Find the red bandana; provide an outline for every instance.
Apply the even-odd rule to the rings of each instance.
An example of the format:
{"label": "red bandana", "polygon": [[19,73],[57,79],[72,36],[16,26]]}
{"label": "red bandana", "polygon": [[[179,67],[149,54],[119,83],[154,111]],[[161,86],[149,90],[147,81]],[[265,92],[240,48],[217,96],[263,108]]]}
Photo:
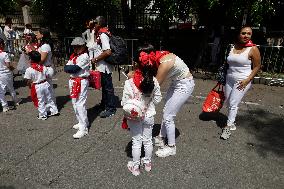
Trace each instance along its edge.
{"label": "red bandana", "polygon": [[250,47],[255,46],[257,45],[253,43],[252,40],[249,40],[248,42],[244,44],[240,44],[240,46],[245,47]]}
{"label": "red bandana", "polygon": [[111,34],[108,28],[106,27],[102,27],[104,28],[100,28],[98,32],[96,34],[96,40],[98,44],[102,44],[101,43],[100,35],[103,33],[104,33],[109,37],[111,37]]}
{"label": "red bandana", "polygon": [[43,68],[44,66],[37,63],[31,62],[31,68],[32,68],[37,71],[42,72],[43,72]]}
{"label": "red bandana", "polygon": [[71,54],[70,58],[69,59],[69,60],[74,62],[72,63],[76,65],[76,61],[79,56],[87,52],[86,51],[87,50],[82,51],[81,53],[75,54],[76,53]]}

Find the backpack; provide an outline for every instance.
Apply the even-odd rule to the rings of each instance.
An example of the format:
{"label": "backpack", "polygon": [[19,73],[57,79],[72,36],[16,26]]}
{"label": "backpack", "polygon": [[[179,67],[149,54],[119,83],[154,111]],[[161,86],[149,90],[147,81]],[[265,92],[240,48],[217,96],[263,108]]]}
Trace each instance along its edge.
{"label": "backpack", "polygon": [[120,65],[127,64],[128,62],[128,52],[125,40],[119,36],[111,35],[108,34],[108,33],[104,33],[109,36],[110,42],[110,46],[112,53],[110,56],[104,59],[106,62],[112,65]]}
{"label": "backpack", "polygon": [[[134,84],[133,81],[130,81],[131,86],[134,93],[134,98],[130,99],[129,99],[124,103],[123,108],[124,116],[126,119],[138,121],[142,120],[145,116],[145,115],[149,102],[146,106],[146,103],[142,101],[141,100],[142,95],[138,90]],[[151,101],[150,99],[149,103]]]}

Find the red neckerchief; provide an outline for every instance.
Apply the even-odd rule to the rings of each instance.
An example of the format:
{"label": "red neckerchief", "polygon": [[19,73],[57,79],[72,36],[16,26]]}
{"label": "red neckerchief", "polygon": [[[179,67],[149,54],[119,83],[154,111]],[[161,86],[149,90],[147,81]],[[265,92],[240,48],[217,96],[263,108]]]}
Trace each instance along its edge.
{"label": "red neckerchief", "polygon": [[74,98],[76,99],[78,98],[81,91],[81,80],[84,78],[77,77],[75,78],[71,78],[69,79],[73,80],[72,87],[71,91],[70,98]]}
{"label": "red neckerchief", "polygon": [[86,51],[87,50],[82,51],[81,53],[75,54],[76,53],[71,54],[70,58],[69,59],[69,60],[74,62],[72,63],[76,65],[76,61],[79,56],[87,52]]}
{"label": "red neckerchief", "polygon": [[140,85],[144,78],[143,79],[142,73],[140,69],[136,69],[138,70],[135,70],[133,78],[133,81],[136,87],[140,90]]}
{"label": "red neckerchief", "polygon": [[165,55],[169,54],[171,52],[167,51],[156,51],[156,62],[158,65],[156,66],[159,66],[160,62],[160,59]]}
{"label": "red neckerchief", "polygon": [[98,32],[96,32],[96,40],[98,44],[101,44],[101,41],[100,36],[103,32],[104,33],[109,37],[111,37],[111,34],[108,28],[106,27],[102,27],[104,28],[100,28]]}
{"label": "red neckerchief", "polygon": [[[25,45],[26,52],[28,53],[32,51],[34,47],[35,49],[33,50],[37,51],[38,49],[38,44],[36,43],[33,43]],[[33,47],[33,48],[32,49],[32,47]]]}
{"label": "red neckerchief", "polygon": [[37,63],[31,62],[31,68],[32,68],[37,71],[42,72],[43,72],[43,68],[44,66]]}
{"label": "red neckerchief", "polygon": [[30,93],[31,99],[33,102],[35,107],[38,108],[38,101],[36,89],[35,86],[37,85],[34,83],[33,82],[31,88]]}
{"label": "red neckerchief", "polygon": [[243,44],[239,44],[240,46],[245,47],[250,47],[255,46],[257,45],[253,43],[252,40],[249,40],[247,43]]}

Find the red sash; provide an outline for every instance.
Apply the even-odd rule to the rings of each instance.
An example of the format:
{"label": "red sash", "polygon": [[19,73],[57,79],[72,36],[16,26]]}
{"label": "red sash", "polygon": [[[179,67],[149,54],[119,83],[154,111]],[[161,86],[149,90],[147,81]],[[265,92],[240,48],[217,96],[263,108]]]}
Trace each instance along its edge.
{"label": "red sash", "polygon": [[76,78],[71,78],[69,79],[73,80],[72,87],[71,91],[70,98],[78,98],[79,95],[81,91],[81,80],[85,79],[83,78],[78,77]]}
{"label": "red sash", "polygon": [[36,91],[35,86],[37,84],[33,83],[31,87],[31,89],[30,93],[31,99],[33,102],[35,107],[38,108],[38,100]]}

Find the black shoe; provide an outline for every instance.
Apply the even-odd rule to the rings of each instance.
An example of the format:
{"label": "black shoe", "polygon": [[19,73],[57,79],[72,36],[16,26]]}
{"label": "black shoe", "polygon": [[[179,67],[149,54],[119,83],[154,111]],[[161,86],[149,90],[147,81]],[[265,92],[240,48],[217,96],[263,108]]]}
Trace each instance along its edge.
{"label": "black shoe", "polygon": [[117,110],[104,110],[104,111],[100,113],[100,117],[103,118],[111,117],[111,116],[115,115],[116,111]]}

